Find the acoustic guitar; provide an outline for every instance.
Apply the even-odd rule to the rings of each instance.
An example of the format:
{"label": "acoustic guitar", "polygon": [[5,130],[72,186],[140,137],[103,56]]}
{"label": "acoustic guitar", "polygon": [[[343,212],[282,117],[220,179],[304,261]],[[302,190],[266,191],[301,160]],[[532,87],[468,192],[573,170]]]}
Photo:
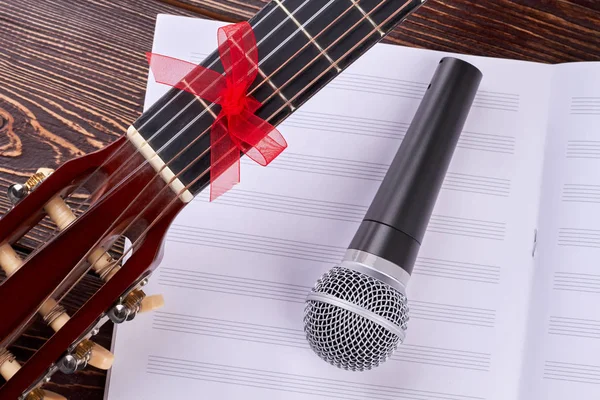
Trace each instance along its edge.
{"label": "acoustic guitar", "polygon": [[[61,395],[43,389],[55,373],[73,374],[89,365],[103,369],[109,369],[114,358],[110,352],[92,341],[99,328],[107,322],[119,324],[133,319],[139,313],[154,310],[162,305],[162,297],[145,295],[143,287],[161,259],[162,243],[170,224],[187,203],[210,185],[211,143],[209,132],[222,106],[174,86],[136,120],[120,138],[101,150],[67,162],[54,171],[42,168],[25,182],[11,186],[8,195],[14,207],[0,219],[0,266],[7,277],[0,285],[0,373],[5,381],[0,388],[0,399],[63,399]],[[256,76],[247,93],[261,104],[254,114],[274,127],[278,125],[423,4],[427,0],[273,0],[248,21],[254,35],[258,57]],[[36,318],[41,318],[56,332],[25,362],[21,363],[11,354],[11,347]],[[71,316],[60,303],[87,273],[98,275],[104,283]],[[43,244],[25,257],[15,251],[14,244],[42,221],[49,221],[56,228]],[[217,49],[199,65],[226,76],[222,55]],[[124,238],[130,243],[124,252],[113,251]],[[80,200],[85,193],[85,206]]]}

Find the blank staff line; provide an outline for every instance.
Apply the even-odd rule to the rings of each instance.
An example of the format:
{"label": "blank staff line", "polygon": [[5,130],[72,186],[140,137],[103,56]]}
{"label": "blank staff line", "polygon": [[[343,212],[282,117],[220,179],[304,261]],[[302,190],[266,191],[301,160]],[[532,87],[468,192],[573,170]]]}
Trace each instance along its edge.
{"label": "blank staff line", "polygon": [[180,280],[185,283],[194,284],[204,284],[215,285],[223,284],[233,288],[243,288],[257,292],[264,291],[277,295],[281,294],[304,299],[311,289],[310,287],[296,287],[282,283],[267,281],[259,281],[245,280],[239,277],[237,280],[230,276],[214,274],[192,274],[176,269],[167,269],[161,272],[160,277],[164,280],[170,279],[174,281]]}
{"label": "blank staff line", "polygon": [[204,325],[190,321],[184,322],[174,321],[166,319],[154,318],[153,327],[155,329],[176,331],[180,333],[186,333],[198,335],[204,335],[229,339],[235,339],[260,343],[271,344],[275,344],[292,347],[308,348],[305,337],[290,337],[267,334],[261,331],[254,332],[212,325]]}
{"label": "blank staff line", "polygon": [[353,115],[346,115],[331,113],[309,111],[298,111],[292,115],[285,123],[290,120],[294,121],[299,119],[303,122],[310,121],[322,124],[330,124],[334,126],[355,127],[359,126],[364,129],[376,128],[391,129],[399,130],[405,133],[411,124],[402,122],[389,120],[385,120],[374,118],[360,117]]}
{"label": "blank staff line", "polygon": [[585,232],[600,233],[600,230],[596,229],[584,228],[577,228],[563,227],[562,230],[567,231],[580,231]]}
{"label": "blank staff line", "polygon": [[565,284],[582,285],[582,287],[592,288],[596,288],[596,287],[600,288],[600,284],[594,282],[584,281],[576,279],[561,279],[555,278],[555,283],[560,284]]}
{"label": "blank staff line", "polygon": [[[293,153],[287,153],[280,157],[272,164],[272,168],[324,175],[357,178],[374,181],[383,181],[390,165],[343,159],[334,159],[301,154]],[[510,193],[511,181],[507,179],[454,172],[448,172],[445,178],[443,186],[457,190],[463,189],[467,191],[476,189],[483,194],[506,196]],[[243,165],[255,165],[255,163],[245,160]]]}
{"label": "blank staff line", "polygon": [[224,231],[215,229],[195,230],[185,229],[178,225],[173,224],[172,235],[181,235],[182,238],[194,238],[219,241],[223,239],[228,240],[235,241],[236,245],[242,244],[254,246],[261,243],[267,246],[268,249],[278,249],[303,252],[308,251],[312,254],[337,256],[345,251],[343,246],[328,246],[315,243],[295,241],[250,234],[241,235],[236,232]]}
{"label": "blank staff line", "polygon": [[160,271],[169,271],[180,274],[186,274],[192,276],[210,277],[214,279],[221,280],[225,278],[231,282],[236,282],[248,284],[255,284],[271,288],[275,287],[284,288],[291,290],[298,290],[306,293],[312,288],[308,286],[267,280],[245,277],[236,276],[212,273],[201,271],[190,270],[165,266],[161,266]]}
{"label": "blank staff line", "polygon": [[[231,249],[239,251],[248,251],[263,254],[285,256],[323,262],[335,262],[340,259],[345,251],[345,247],[318,245],[308,242],[288,241],[281,239],[274,241],[268,237],[233,233],[224,231],[194,228],[196,230],[183,229],[175,223],[167,236],[167,240],[187,244]],[[449,278],[463,280],[467,278],[478,280],[482,278],[497,283],[499,279],[499,267],[458,261],[419,257],[416,262],[416,273],[425,275],[433,273],[444,274]],[[436,216],[440,221],[434,219],[430,224],[430,229],[444,233],[467,235],[471,233],[483,233],[485,239],[489,237],[495,238],[505,233],[494,225],[489,228],[478,226],[472,227],[468,224],[480,224],[474,220],[459,219],[455,221],[452,217]],[[273,206],[267,209],[273,210]],[[361,219],[357,218],[357,222]]]}
{"label": "blank staff line", "polygon": [[398,397],[415,399],[466,400],[479,398],[454,395],[444,393],[401,388],[397,387],[323,378],[314,376],[287,373],[262,369],[239,367],[230,365],[195,361],[151,355],[148,358],[148,365],[167,371],[173,370],[190,373],[199,376],[210,374],[215,377],[230,376],[234,382],[246,382],[264,385],[267,388],[277,388],[272,385],[279,385],[283,388],[301,389],[313,394],[324,394],[350,396],[367,396],[371,398],[389,399]]}
{"label": "blank staff line", "polygon": [[424,307],[420,305],[415,304],[415,302],[411,302],[411,306],[410,308],[412,313],[419,312],[431,316],[440,315],[444,317],[448,317],[452,318],[457,317],[469,321],[481,321],[490,322],[495,319],[495,314],[490,315],[484,314],[479,314],[471,313],[467,310],[462,309],[450,310],[446,309],[443,307],[434,307],[430,306]]}
{"label": "blank staff line", "polygon": [[202,239],[207,238],[235,240],[237,244],[241,243],[255,245],[256,242],[263,243],[270,248],[302,250],[308,250],[315,253],[320,254],[332,255],[337,256],[342,251],[344,251],[344,247],[327,245],[309,242],[304,242],[296,240],[283,239],[261,235],[247,234],[241,234],[237,232],[214,229],[194,228],[177,224],[173,224],[172,232],[179,235],[186,235],[183,237],[190,237],[194,236]]}
{"label": "blank staff line", "polygon": [[556,274],[554,275],[565,276],[579,276],[581,280],[582,279],[589,280],[595,280],[600,281],[600,275],[584,273],[560,271],[558,271],[554,273]]}
{"label": "blank staff line", "polygon": [[[408,124],[400,123],[396,125],[387,125],[374,123],[360,122],[358,118],[352,119],[349,116],[346,121],[340,121],[334,118],[332,122],[315,117],[297,116],[292,115],[289,119],[284,122],[285,126],[302,129],[312,129],[320,132],[324,131],[329,132],[398,140],[403,140],[406,132],[408,128]],[[459,138],[457,145],[458,148],[483,151],[504,154],[514,154],[515,146],[514,138],[511,137],[469,132],[463,132]]]}
{"label": "blank staff line", "polygon": [[487,362],[491,360],[492,354],[490,353],[486,353],[470,351],[453,349],[443,348],[431,346],[419,345],[404,343],[402,348],[411,349],[417,349],[432,350],[441,354],[447,353],[452,354],[458,354],[462,357],[477,359]]}
{"label": "blank staff line", "polygon": [[578,321],[582,323],[588,323],[592,325],[596,325],[600,326],[600,321],[598,320],[585,319],[581,318],[569,317],[551,316],[550,319],[551,320]]}
{"label": "blank staff line", "polygon": [[[266,193],[234,189],[214,202],[218,204],[241,208],[256,209],[287,214],[346,221],[351,222],[360,222],[366,213],[368,206],[352,205],[344,203],[329,202],[324,205],[318,200],[289,196],[283,197]],[[502,222],[489,221],[441,215],[437,214],[431,217],[428,231],[461,236],[478,237],[486,239],[504,240],[506,224]],[[208,194],[200,195],[199,200],[204,199]]]}
{"label": "blank staff line", "polygon": [[600,248],[600,230],[581,228],[576,228],[565,227],[559,228],[558,235],[558,245],[565,246],[591,247]]}
{"label": "blank staff line", "polygon": [[600,111],[600,98],[591,96],[589,97],[571,97],[571,111],[576,111],[582,109],[590,109],[596,111]]}
{"label": "blank staff line", "polygon": [[572,184],[566,183],[563,185],[562,196],[562,202],[572,202],[595,203],[600,203],[600,185],[588,184]]}
{"label": "blank staff line", "polygon": [[600,238],[600,233],[596,233],[581,231],[559,231],[559,237],[567,239],[573,239],[580,238],[588,240],[596,239]]}
{"label": "blank staff line", "polygon": [[566,188],[572,188],[585,189],[595,191],[600,191],[600,185],[596,184],[575,184],[565,183],[564,186]]}
{"label": "blank staff line", "polygon": [[[400,81],[387,78],[377,78],[359,74],[343,74],[330,84],[330,88],[388,95],[413,99],[420,100],[424,94],[428,85],[423,83]],[[497,94],[492,92],[481,92],[476,95],[473,105],[479,107],[507,111],[518,111],[520,103],[519,96],[501,94]]]}
{"label": "blank staff line", "polygon": [[257,198],[263,201],[267,201],[271,203],[276,201],[281,203],[294,205],[298,204],[302,206],[302,208],[308,207],[312,209],[327,211],[343,209],[363,216],[368,210],[368,206],[348,203],[338,202],[294,196],[285,195],[248,190],[249,189],[239,189],[235,188],[227,193],[235,193],[236,196],[243,197]]}
{"label": "blank staff line", "polygon": [[545,365],[554,366],[552,367],[563,366],[567,366],[570,368],[584,370],[589,370],[596,371],[600,372],[600,366],[596,365],[586,364],[574,363],[558,361],[548,360],[545,363]]}
{"label": "blank staff line", "polygon": [[569,158],[595,159],[600,157],[600,141],[592,140],[569,140],[567,143],[566,153],[566,157]]}
{"label": "blank staff line", "polygon": [[[174,313],[159,312],[153,315],[153,329],[180,333],[254,342],[306,349],[310,348],[306,340],[303,330],[234,321],[200,317]],[[489,371],[491,360],[490,354],[424,346],[404,344],[397,352],[392,359],[402,362],[418,363],[463,369],[470,369],[480,371]]]}
{"label": "blank staff line", "polygon": [[235,291],[227,286],[222,287],[202,286],[195,286],[191,284],[187,284],[184,282],[180,284],[174,283],[170,281],[159,280],[159,284],[165,286],[174,287],[182,289],[188,289],[209,291],[215,293],[238,295],[240,295],[257,299],[274,300],[299,304],[304,304],[305,300],[305,296],[301,298],[288,297],[284,296],[277,296],[273,295],[268,292],[263,294],[252,294],[248,292],[242,293]]}
{"label": "blank staff line", "polygon": [[559,271],[554,274],[553,288],[556,290],[561,290],[588,293],[600,293],[600,275],[584,274],[580,273],[564,272]]}
{"label": "blank staff line", "polygon": [[425,301],[416,301],[414,300],[410,302],[413,308],[416,306],[438,308],[446,310],[462,310],[466,313],[477,314],[489,316],[491,318],[495,318],[496,310],[492,309],[488,309],[473,307],[448,305]]}
{"label": "blank staff line", "polygon": [[560,240],[559,243],[560,246],[582,247],[591,248],[600,248],[600,244],[596,242],[585,241],[579,240],[576,241],[572,240],[573,241],[565,240]]}
{"label": "blank staff line", "polygon": [[577,289],[589,289],[595,291],[596,291],[600,290],[600,286],[595,286],[585,285],[578,282],[574,282],[556,281],[555,283],[555,287]]}
{"label": "blank staff line", "polygon": [[[201,290],[249,297],[298,303],[304,303],[306,296],[310,291],[309,286],[298,290],[298,287],[289,288],[282,284],[274,282],[256,281],[245,282],[242,278],[232,279],[228,276],[214,274],[210,275],[182,273],[177,269],[171,268],[167,269],[161,268],[159,271],[158,284],[196,290]],[[495,310],[480,309],[469,307],[418,301],[411,301],[409,305],[412,318],[471,325],[475,324],[487,327],[493,327],[496,317]]]}
{"label": "blank staff line", "polygon": [[484,283],[499,283],[500,279],[500,267],[486,265],[467,263],[462,263],[421,257],[416,260],[414,274],[439,277],[451,279],[472,281]]}
{"label": "blank staff line", "polygon": [[265,246],[261,247],[261,243],[253,242],[249,240],[245,241],[238,238],[224,235],[218,236],[210,236],[210,234],[192,236],[186,233],[179,235],[175,230],[166,237],[169,239],[190,244],[203,245],[221,245],[250,251],[255,250],[283,256],[290,255],[312,257],[321,260],[339,259],[340,254],[342,257],[345,251],[322,251],[318,249],[308,249],[279,246],[267,243],[262,243]]}
{"label": "blank staff line", "polygon": [[244,251],[252,253],[276,256],[281,256],[289,258],[311,261],[326,263],[334,263],[339,261],[340,257],[314,257],[310,254],[306,253],[284,252],[277,252],[266,250],[261,250],[246,246],[237,246],[227,243],[222,243],[211,241],[206,241],[202,243],[176,238],[167,236],[167,241],[184,244],[203,246],[207,246],[213,248],[219,248],[233,250]]}
{"label": "blank staff line", "polygon": [[546,361],[544,367],[544,378],[548,379],[565,380],[582,383],[600,384],[600,366],[573,363],[557,361]]}
{"label": "blank staff line", "polygon": [[[341,203],[337,207],[332,204],[325,204],[320,201],[298,197],[296,202],[291,196],[287,199],[281,198],[269,193],[261,193],[239,189],[235,189],[215,201],[216,204],[228,205],[267,210],[281,213],[349,221],[356,222],[361,222],[367,211],[367,207],[363,207],[359,208]],[[202,192],[198,198],[198,201],[202,201],[208,198],[208,194]]]}
{"label": "blank staff line", "polygon": [[564,336],[570,336],[586,338],[593,338],[600,339],[600,321],[596,320],[575,318],[555,316],[551,316],[549,320],[549,326],[548,333],[550,334]]}
{"label": "blank staff line", "polygon": [[283,239],[262,235],[250,235],[246,233],[236,232],[211,228],[203,228],[178,224],[173,224],[172,226],[188,232],[200,232],[204,233],[208,232],[212,234],[223,234],[229,236],[236,236],[241,238],[254,237],[263,240],[282,243],[291,244],[295,246],[299,246],[313,248],[317,248],[338,250],[343,247],[339,246],[327,245],[288,239]]}
{"label": "blank staff line", "polygon": [[559,381],[571,382],[576,383],[593,383],[595,382],[590,382],[585,380],[569,379],[566,378],[567,376],[559,374],[545,373],[544,376],[545,379],[549,379]]}
{"label": "blank staff line", "polygon": [[310,287],[301,292],[284,288],[275,288],[254,284],[228,281],[228,279],[218,280],[207,278],[186,276],[179,273],[168,272],[164,272],[159,276],[162,283],[178,283],[185,284],[193,288],[200,289],[205,287],[210,288],[220,288],[222,287],[234,289],[246,289],[249,293],[258,294],[262,294],[266,293],[275,296],[284,296],[288,299],[292,299],[304,301],[307,295],[310,291]]}
{"label": "blank staff line", "polygon": [[[261,369],[247,368],[221,364],[193,361],[168,357],[156,356],[150,355],[147,361],[156,363],[165,362],[185,368],[192,368],[196,370],[200,370],[207,369],[211,371],[237,372],[247,376],[252,374],[267,379],[277,378],[288,381],[306,383],[309,388],[313,384],[318,387],[325,387],[340,388],[354,392],[355,390],[359,389],[363,390],[368,389],[376,390],[379,394],[390,393],[394,394],[409,393],[421,393],[437,398],[440,393],[436,392],[411,389],[407,389],[384,385],[378,385],[366,383],[362,383],[297,374],[286,373]],[[478,399],[474,397],[466,397],[470,399]]]}

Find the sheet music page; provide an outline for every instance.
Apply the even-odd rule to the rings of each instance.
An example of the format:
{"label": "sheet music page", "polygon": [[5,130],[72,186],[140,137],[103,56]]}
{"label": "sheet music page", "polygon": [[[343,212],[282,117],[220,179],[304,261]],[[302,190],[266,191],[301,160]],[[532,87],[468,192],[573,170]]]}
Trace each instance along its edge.
{"label": "sheet music page", "polygon": [[566,64],[554,66],[552,90],[540,218],[537,262],[534,283],[526,373],[523,377],[524,385],[523,399],[596,399],[600,397],[600,271],[600,81],[600,62]]}
{"label": "sheet music page", "polygon": [[[481,68],[484,78],[441,191],[408,290],[410,313],[408,336],[393,358],[375,370],[358,374],[340,370],[325,363],[310,351],[303,334],[304,298],[318,277],[340,261],[400,144],[440,59],[450,54],[379,44],[333,81],[279,127],[290,147],[265,169],[243,158],[240,184],[211,204],[203,193],[183,210],[168,233],[163,263],[151,278],[147,293],[164,293],[167,305],[158,312],[139,316],[132,322],[117,327],[114,348],[116,360],[111,373],[108,398],[113,400],[181,398],[286,400],[327,399],[504,400],[517,398],[533,267],[532,248],[537,217],[551,73],[549,65],[457,55]],[[217,22],[179,17],[159,16],[153,51],[197,62],[215,48]],[[150,75],[146,107],[169,88],[154,83]]]}

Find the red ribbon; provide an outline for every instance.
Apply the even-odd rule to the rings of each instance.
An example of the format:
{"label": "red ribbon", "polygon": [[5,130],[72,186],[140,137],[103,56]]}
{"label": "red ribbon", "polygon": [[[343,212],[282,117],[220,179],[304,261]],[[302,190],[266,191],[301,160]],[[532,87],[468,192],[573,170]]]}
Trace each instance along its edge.
{"label": "red ribbon", "polygon": [[218,48],[220,59],[225,71],[225,77],[217,72],[189,62],[153,53],[147,53],[148,62],[157,82],[169,85],[193,94],[203,99],[221,105],[221,110],[211,127],[211,135],[210,202],[240,182],[240,151],[261,165],[266,166],[287,147],[286,141],[276,128],[254,114],[262,105],[259,101],[248,95],[248,89],[256,78],[258,67],[258,52],[254,33],[249,23],[243,22],[219,28],[218,33]]}

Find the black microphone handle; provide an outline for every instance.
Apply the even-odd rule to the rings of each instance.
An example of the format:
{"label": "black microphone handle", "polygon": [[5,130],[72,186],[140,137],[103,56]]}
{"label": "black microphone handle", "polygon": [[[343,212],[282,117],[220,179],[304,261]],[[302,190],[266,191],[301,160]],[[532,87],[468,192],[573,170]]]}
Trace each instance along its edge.
{"label": "black microphone handle", "polygon": [[411,274],[422,240],[461,132],[470,110],[482,78],[482,73],[474,66],[457,58],[445,57],[440,62],[407,132],[392,163],[349,248],[373,254],[395,264]]}

